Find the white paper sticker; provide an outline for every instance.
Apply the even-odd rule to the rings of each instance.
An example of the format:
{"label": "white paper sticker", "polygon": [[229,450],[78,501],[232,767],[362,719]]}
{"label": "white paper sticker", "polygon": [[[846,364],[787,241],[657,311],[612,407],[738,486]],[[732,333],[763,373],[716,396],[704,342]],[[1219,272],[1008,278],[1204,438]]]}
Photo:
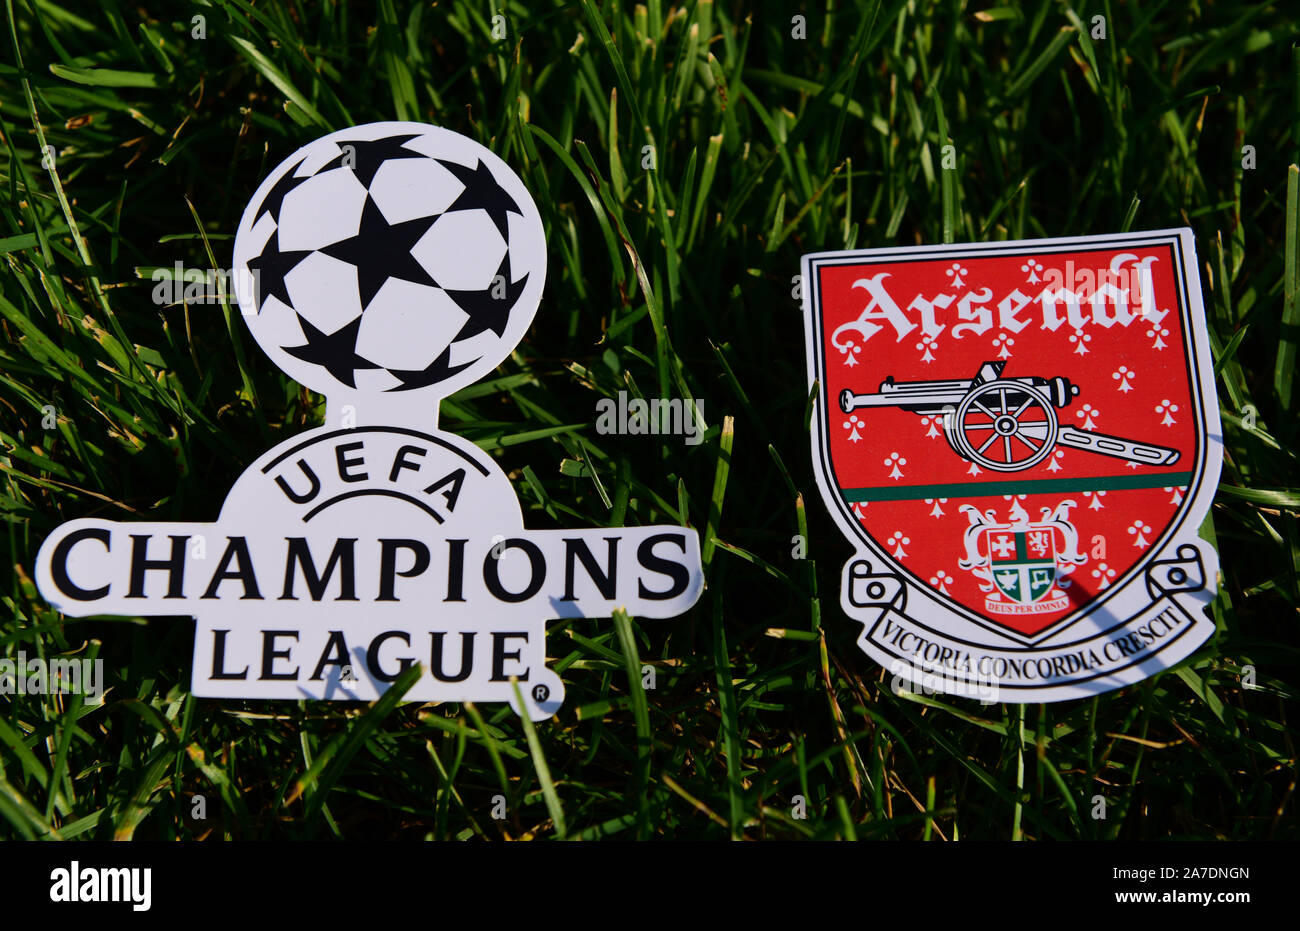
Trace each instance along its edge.
{"label": "white paper sticker", "polygon": [[1190,229],[1099,236],[826,253],[803,256],[803,278],[809,383],[818,386],[811,438],[815,471],[824,502],[856,551],[842,573],[841,609],[862,627],[858,646],[889,670],[893,686],[1023,703],[1086,697],[1140,681],[1186,658],[1214,632],[1205,610],[1216,588],[1217,552],[1197,533],[1215,494],[1223,452],[1213,367]]}
{"label": "white paper sticker", "polygon": [[508,701],[515,709],[515,680],[533,719],[550,717],[563,703],[564,683],[546,666],[545,623],[550,618],[606,616],[619,607],[639,617],[674,617],[694,605],[703,587],[697,532],[677,525],[535,531],[525,530],[515,490],[495,461],[467,439],[437,429],[439,400],[494,370],[525,334],[539,305],[546,268],[544,231],[535,205],[519,178],[487,148],[448,130],[418,123],[386,122],[349,128],[313,141],[289,157],[262,183],[245,211],[236,236],[233,268],[240,307],[254,337],[276,366],[328,398],[326,423],[277,445],[240,475],[213,523],[69,521],[46,538],[37,557],[36,582],[44,598],[67,615],[193,615],[197,623],[191,690],[203,697],[374,700],[412,663],[424,670],[405,698],[417,701]]}

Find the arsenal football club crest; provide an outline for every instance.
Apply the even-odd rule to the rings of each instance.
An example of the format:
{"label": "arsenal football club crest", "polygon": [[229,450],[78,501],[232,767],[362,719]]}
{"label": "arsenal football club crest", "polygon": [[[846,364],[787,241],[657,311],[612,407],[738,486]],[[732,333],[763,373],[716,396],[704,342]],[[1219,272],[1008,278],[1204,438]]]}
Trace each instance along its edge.
{"label": "arsenal football club crest", "polygon": [[347,128],[303,146],[266,178],[245,210],[235,239],[233,272],[242,316],[261,348],[287,374],[328,397],[326,424],[288,438],[250,464],[231,489],[215,522],[119,522],[86,518],[66,522],[43,541],[35,578],[44,597],[67,615],[192,615],[197,621],[191,690],[199,697],[374,700],[418,663],[421,671],[404,697],[421,701],[505,701],[533,719],[550,717],[563,703],[564,683],[546,664],[545,621],[557,617],[607,616],[619,607],[642,617],[673,617],[693,605],[703,586],[697,533],[679,526],[528,531],[510,481],[495,460],[472,442],[438,427],[440,400],[494,370],[526,333],[540,301],[546,266],[544,231],[537,208],[518,176],[490,150],[452,131],[419,123],[393,122]]}
{"label": "arsenal football club crest", "polygon": [[1183,229],[1118,235],[814,254],[803,257],[803,293],[809,379],[818,387],[811,436],[816,478],[828,508],[857,551],[844,569],[841,602],[846,615],[863,625],[859,646],[896,675],[923,687],[1014,702],[1052,701],[1092,695],[1141,680],[1187,657],[1215,630],[1203,608],[1214,596],[1218,555],[1197,533],[1215,495],[1223,444],[1191,230]]}

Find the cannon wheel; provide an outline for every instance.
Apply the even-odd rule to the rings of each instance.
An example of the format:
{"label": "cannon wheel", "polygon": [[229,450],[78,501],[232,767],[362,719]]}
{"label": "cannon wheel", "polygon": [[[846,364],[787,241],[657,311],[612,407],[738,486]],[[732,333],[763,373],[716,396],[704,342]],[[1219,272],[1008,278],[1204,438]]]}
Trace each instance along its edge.
{"label": "cannon wheel", "polygon": [[973,388],[948,416],[948,437],[955,450],[965,458],[987,469],[1008,472],[1028,469],[1048,456],[1054,447],[1059,422],[1052,404],[1044,394],[1025,383],[994,380]]}

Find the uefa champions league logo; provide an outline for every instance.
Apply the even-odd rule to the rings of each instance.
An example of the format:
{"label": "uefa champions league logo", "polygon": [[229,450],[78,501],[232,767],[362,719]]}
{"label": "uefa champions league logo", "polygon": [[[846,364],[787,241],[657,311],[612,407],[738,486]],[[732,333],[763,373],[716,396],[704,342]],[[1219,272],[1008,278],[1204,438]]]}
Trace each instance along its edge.
{"label": "uefa champions league logo", "polygon": [[422,123],[390,122],[354,127],[320,138],[295,152],[264,180],[245,211],[236,234],[233,269],[243,318],[267,357],[291,377],[328,397],[326,423],[280,443],[244,470],[213,523],[69,521],[44,540],[37,561],[37,584],[45,598],[67,615],[190,615],[197,621],[191,690],[202,697],[373,700],[419,663],[420,672],[404,697],[419,701],[505,701],[536,720],[552,715],[563,701],[564,683],[546,666],[545,623],[548,618],[608,615],[620,608],[640,617],[672,617],[694,605],[703,586],[697,533],[679,526],[527,531],[512,485],[495,461],[471,442],[437,428],[440,399],[496,369],[527,331],[540,303],[546,268],[544,231],[535,204],[519,178],[495,154],[464,136]]}

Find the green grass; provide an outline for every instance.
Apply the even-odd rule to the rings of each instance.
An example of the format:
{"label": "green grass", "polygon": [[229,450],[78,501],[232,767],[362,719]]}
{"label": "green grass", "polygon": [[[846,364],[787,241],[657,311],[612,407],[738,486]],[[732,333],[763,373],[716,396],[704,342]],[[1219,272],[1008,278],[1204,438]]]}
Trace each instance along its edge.
{"label": "green grass", "polygon": [[[0,563],[0,653],[102,655],[113,686],[104,705],[40,696],[0,699],[0,837],[169,838],[1279,838],[1296,838],[1300,495],[1294,379],[1300,308],[1300,54],[1285,4],[1060,2],[1013,6],[894,0],[805,7],[807,38],[792,39],[791,6],[726,3],[424,3],[6,0],[0,82]],[[180,620],[64,620],[34,593],[35,550],[55,524],[78,516],[211,520],[237,474],[270,445],[321,421],[324,403],[275,370],[248,339],[236,308],[153,304],[153,267],[226,266],[240,211],[263,176],[296,147],[330,130],[384,118],[437,122],[489,145],[520,173],[543,211],[551,270],[533,330],[495,377],[447,399],[440,423],[490,449],[513,479],[533,528],[685,522],[702,532],[709,587],[696,609],[677,620],[558,620],[548,627],[548,651],[568,686],[558,719],[529,726],[506,707],[400,704],[403,682],[374,706],[197,700],[188,693],[193,625]],[[837,606],[839,570],[850,551],[813,490],[800,307],[790,294],[801,252],[835,248],[1085,234],[1183,225],[1197,233],[1228,448],[1221,492],[1206,530],[1224,557],[1217,637],[1178,670],[1093,700],[1022,707],[893,694]],[[708,431],[702,445],[595,433],[595,401],[618,391],[703,398]],[[942,171],[939,148],[955,145],[957,170]],[[791,559],[794,535],[806,535],[809,559]],[[194,794],[207,798],[207,821],[191,818]],[[507,16],[506,38],[492,38],[494,10]],[[1106,820],[1091,817],[1096,795],[1108,800]],[[1088,35],[1100,14],[1108,37]]]}

